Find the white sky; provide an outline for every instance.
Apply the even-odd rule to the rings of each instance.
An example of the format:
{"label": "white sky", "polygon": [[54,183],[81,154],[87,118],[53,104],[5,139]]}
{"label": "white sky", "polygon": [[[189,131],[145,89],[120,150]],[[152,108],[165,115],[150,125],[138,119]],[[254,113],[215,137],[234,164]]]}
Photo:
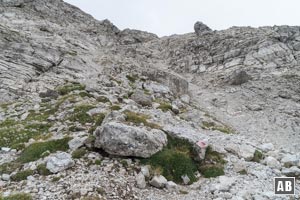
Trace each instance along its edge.
{"label": "white sky", "polygon": [[255,27],[267,25],[300,25],[300,0],[65,0],[65,1],[78,7],[84,11],[92,15],[98,20],[108,19],[120,29],[131,28],[151,32],[161,36],[193,32],[193,26],[196,21],[202,21],[210,27],[217,30],[224,29],[234,26],[253,26]]}

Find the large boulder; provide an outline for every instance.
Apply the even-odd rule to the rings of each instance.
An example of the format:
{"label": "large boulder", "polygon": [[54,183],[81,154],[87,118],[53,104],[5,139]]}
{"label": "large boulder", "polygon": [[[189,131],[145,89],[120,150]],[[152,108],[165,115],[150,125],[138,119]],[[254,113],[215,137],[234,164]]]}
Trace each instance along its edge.
{"label": "large boulder", "polygon": [[210,28],[205,24],[203,22],[197,21],[194,25],[194,30],[197,36],[198,34],[198,37],[201,33],[205,33],[213,31],[210,29],[212,28]]}
{"label": "large boulder", "polygon": [[49,171],[53,173],[57,173],[61,171],[65,170],[73,166],[74,166],[75,162],[72,160],[72,156],[69,154],[65,152],[60,152],[58,153],[57,153],[48,157],[46,160],[46,167]]}
{"label": "large boulder", "polygon": [[143,128],[131,126],[116,122],[109,122],[98,128],[95,132],[96,139],[95,143],[95,147],[101,148],[111,155],[126,156],[131,156],[147,158],[161,150],[167,143],[167,137],[165,133],[160,130],[155,129],[147,130],[144,126]]}

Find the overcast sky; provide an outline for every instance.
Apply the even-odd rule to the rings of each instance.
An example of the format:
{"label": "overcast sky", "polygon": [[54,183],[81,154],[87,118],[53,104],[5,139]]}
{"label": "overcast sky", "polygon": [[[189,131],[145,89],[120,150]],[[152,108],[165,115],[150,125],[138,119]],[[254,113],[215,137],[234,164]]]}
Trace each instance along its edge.
{"label": "overcast sky", "polygon": [[108,19],[120,29],[131,28],[151,32],[161,36],[186,33],[193,31],[193,26],[196,21],[202,21],[213,29],[219,30],[228,28],[232,26],[253,26],[255,27],[267,25],[300,25],[300,0],[64,0],[67,2],[77,6],[86,12],[92,15],[98,20]]}

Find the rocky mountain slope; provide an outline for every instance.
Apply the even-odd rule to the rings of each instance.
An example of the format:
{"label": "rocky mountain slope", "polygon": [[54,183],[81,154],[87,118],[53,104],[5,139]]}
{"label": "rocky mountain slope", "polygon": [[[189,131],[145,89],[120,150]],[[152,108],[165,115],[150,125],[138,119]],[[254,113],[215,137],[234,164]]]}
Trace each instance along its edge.
{"label": "rocky mountain slope", "polygon": [[[17,199],[19,195],[35,199],[288,199],[288,196],[275,196],[273,192],[273,177],[282,176],[300,177],[300,73],[300,27],[279,26],[254,28],[248,27],[235,27],[220,31],[214,31],[202,23],[195,24],[195,33],[158,38],[155,34],[130,29],[120,30],[107,20],[98,21],[79,9],[60,0],[0,0],[0,148],[0,176],[0,192],[4,198]],[[198,159],[194,151],[200,150],[196,143],[200,140],[209,144],[205,158]],[[299,198],[299,179],[296,185],[296,198]]]}

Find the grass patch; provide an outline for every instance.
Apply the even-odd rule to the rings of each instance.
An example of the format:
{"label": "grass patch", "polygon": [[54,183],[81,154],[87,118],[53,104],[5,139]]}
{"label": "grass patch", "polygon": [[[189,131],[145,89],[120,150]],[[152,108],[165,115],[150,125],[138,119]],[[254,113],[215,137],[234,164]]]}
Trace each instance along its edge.
{"label": "grass patch", "polygon": [[168,136],[168,145],[161,151],[157,153],[151,157],[147,159],[142,159],[142,163],[146,164],[150,164],[155,170],[159,172],[169,180],[171,180],[177,183],[182,183],[181,176],[186,175],[190,178],[191,183],[196,181],[195,173],[198,169],[198,163],[192,158],[195,156],[195,152],[193,151],[193,147],[187,140],[175,138]]}
{"label": "grass patch", "polygon": [[61,178],[61,177],[56,176],[52,178],[51,181],[54,182],[58,182]]}
{"label": "grass patch", "polygon": [[138,79],[138,75],[126,75],[126,77],[131,83],[135,83]]}
{"label": "grass patch", "polygon": [[209,146],[206,151],[205,157],[204,160],[201,161],[200,164],[199,170],[201,174],[203,174],[205,178],[215,177],[220,176],[225,174],[224,171],[224,164],[226,163],[221,154],[215,151],[214,152],[210,146]]}
{"label": "grass patch", "polygon": [[47,176],[53,174],[46,168],[46,164],[41,164],[37,166],[37,170],[40,175],[42,175]]}
{"label": "grass patch", "polygon": [[0,197],[0,200],[32,200],[32,198],[30,194],[22,193],[17,193],[19,194],[15,194],[5,197]]}
{"label": "grass patch", "polygon": [[110,101],[107,97],[103,96],[99,96],[98,98],[97,96],[97,101],[103,103],[108,103],[109,102],[110,104]]}
{"label": "grass patch", "polygon": [[260,159],[261,161],[264,157],[263,153],[261,151],[255,150],[253,159],[251,160],[255,162],[260,162]]}
{"label": "grass patch", "polygon": [[120,110],[122,108],[118,105],[112,105],[110,108],[111,110],[116,111]]}
{"label": "grass patch", "polygon": [[95,97],[89,93],[85,91],[81,91],[79,94],[80,97],[84,98],[85,97],[89,97],[90,98]]}
{"label": "grass patch", "polygon": [[79,159],[83,157],[87,152],[86,149],[80,148],[82,149],[78,149],[72,152],[72,158],[75,159]]}
{"label": "grass patch", "polygon": [[78,90],[85,90],[85,86],[79,83],[75,83],[76,82],[72,83],[69,83],[65,85],[61,86],[60,85],[57,89],[57,91],[60,95],[64,95],[68,94],[73,91]]}
{"label": "grass patch", "polygon": [[26,180],[28,176],[30,176],[34,174],[34,171],[32,170],[22,170],[24,171],[20,171],[15,174],[16,175],[11,176],[11,180],[14,181],[18,182],[24,180]]}
{"label": "grass patch", "polygon": [[160,109],[164,112],[166,112],[170,110],[172,110],[172,105],[166,102],[161,102],[159,107],[157,108]]}
{"label": "grass patch", "polygon": [[12,161],[14,162],[5,163],[1,165],[0,166],[0,172],[3,173],[10,174],[14,171],[20,168],[21,168],[22,164],[18,162]]}
{"label": "grass patch", "polygon": [[82,124],[88,123],[92,123],[94,121],[92,117],[86,113],[93,108],[95,108],[95,106],[89,105],[79,105],[81,106],[76,106],[73,113],[72,113],[68,119],[71,121],[75,122],[76,121],[80,122]]}
{"label": "grass patch", "polygon": [[88,132],[91,134],[95,131],[98,126],[101,126],[103,121],[105,117],[105,114],[104,113],[100,113],[98,114],[94,116],[93,115],[94,122],[93,126],[90,128]]}
{"label": "grass patch", "polygon": [[218,125],[214,122],[210,122],[204,121],[203,120],[201,128],[208,130],[216,130],[222,132],[226,134],[229,134],[234,132],[230,127],[223,125]]}
{"label": "grass patch", "polygon": [[149,116],[143,114],[137,113],[130,111],[127,110],[124,112],[125,116],[125,120],[128,122],[130,122],[136,125],[140,125],[141,123],[144,124],[144,125],[154,129],[160,129],[162,128],[158,125],[154,123],[150,123],[146,120],[149,119]]}
{"label": "grass patch", "polygon": [[68,143],[71,138],[63,138],[63,139],[47,141],[47,142],[34,143],[29,146],[22,152],[20,156],[17,160],[18,161],[22,163],[26,163],[37,160],[45,156],[43,154],[48,151],[48,152],[53,153],[57,151],[67,151],[69,147],[68,144]]}
{"label": "grass patch", "polygon": [[96,160],[95,161],[95,165],[101,165],[102,161],[98,159]]}

